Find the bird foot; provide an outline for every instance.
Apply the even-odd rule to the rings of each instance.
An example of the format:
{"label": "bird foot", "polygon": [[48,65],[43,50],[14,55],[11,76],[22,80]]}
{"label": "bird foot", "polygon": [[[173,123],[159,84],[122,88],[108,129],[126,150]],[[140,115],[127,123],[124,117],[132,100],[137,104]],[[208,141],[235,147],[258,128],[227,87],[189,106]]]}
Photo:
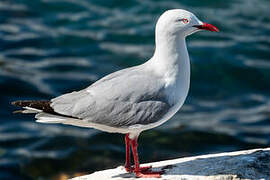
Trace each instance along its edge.
{"label": "bird foot", "polygon": [[[152,167],[153,166],[146,166],[142,167],[139,167],[139,170],[137,171],[142,172],[149,171]],[[132,172],[136,171],[135,170],[135,168],[133,167],[125,167],[126,171],[131,173]]]}
{"label": "bird foot", "polygon": [[162,176],[160,175],[164,173],[163,169],[162,171],[153,171],[151,170],[152,166],[142,166],[144,167],[139,167],[139,168],[136,172],[134,167],[125,167],[126,171],[132,173],[133,171],[136,175],[136,177],[141,178],[159,178]]}
{"label": "bird foot", "polygon": [[164,171],[159,171],[145,170],[147,171],[142,171],[136,172],[136,177],[141,178],[159,178],[162,176],[160,175],[164,173]]}

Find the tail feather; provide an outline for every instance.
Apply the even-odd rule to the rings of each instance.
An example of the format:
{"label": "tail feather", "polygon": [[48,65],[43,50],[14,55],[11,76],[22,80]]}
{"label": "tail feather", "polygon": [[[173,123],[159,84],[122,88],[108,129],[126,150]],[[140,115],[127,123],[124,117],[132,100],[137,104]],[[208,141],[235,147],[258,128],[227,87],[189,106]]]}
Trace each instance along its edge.
{"label": "tail feather", "polygon": [[67,117],[58,115],[52,114],[41,112],[39,113],[37,113],[35,117],[37,119],[36,122],[43,123],[60,123],[64,124],[73,125],[77,126],[84,127],[86,126],[84,121],[80,120],[76,118],[71,117]]}
{"label": "tail feather", "polygon": [[63,117],[47,113],[41,113],[43,112],[36,114],[35,118],[37,119],[36,122],[43,123],[63,123],[61,122],[65,121],[65,117]]}

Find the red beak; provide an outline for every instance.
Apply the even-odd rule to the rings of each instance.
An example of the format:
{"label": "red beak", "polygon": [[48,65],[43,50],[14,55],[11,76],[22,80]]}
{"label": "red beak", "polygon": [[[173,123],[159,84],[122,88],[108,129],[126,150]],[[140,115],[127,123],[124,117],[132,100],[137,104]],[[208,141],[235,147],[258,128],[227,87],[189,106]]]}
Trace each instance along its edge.
{"label": "red beak", "polygon": [[213,25],[207,23],[203,23],[203,25],[196,25],[192,26],[195,27],[199,29],[207,30],[217,32],[219,32],[219,29]]}

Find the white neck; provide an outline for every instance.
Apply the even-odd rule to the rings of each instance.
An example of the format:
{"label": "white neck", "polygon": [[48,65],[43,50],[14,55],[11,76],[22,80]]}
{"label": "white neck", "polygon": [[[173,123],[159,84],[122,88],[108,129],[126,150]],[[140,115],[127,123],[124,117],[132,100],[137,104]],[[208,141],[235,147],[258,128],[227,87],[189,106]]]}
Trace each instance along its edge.
{"label": "white neck", "polygon": [[168,35],[160,34],[156,32],[156,47],[155,52],[153,56],[149,61],[149,65],[151,66],[152,71],[154,71],[157,75],[162,77],[165,81],[165,86],[168,90],[168,95],[172,104],[178,103],[179,102],[183,103],[187,95],[189,89],[190,77],[190,65],[188,52],[186,46],[185,37],[182,38],[178,35]]}
{"label": "white neck", "polygon": [[169,77],[174,76],[183,71],[182,75],[185,71],[189,77],[190,66],[189,57],[186,45],[185,37],[179,36],[181,35],[171,34],[167,34],[163,32],[157,31],[156,32],[156,48],[153,56],[150,61],[151,61],[151,66],[154,66],[156,72],[166,77]]}

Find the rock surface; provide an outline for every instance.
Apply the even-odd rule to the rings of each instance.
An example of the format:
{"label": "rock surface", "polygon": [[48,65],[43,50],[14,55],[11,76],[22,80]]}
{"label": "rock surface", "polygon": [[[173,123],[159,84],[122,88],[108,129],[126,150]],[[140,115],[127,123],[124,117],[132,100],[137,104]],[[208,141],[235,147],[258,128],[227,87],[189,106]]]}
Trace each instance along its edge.
{"label": "rock surface", "polygon": [[[159,180],[226,180],[261,179],[270,180],[270,148],[263,149],[257,149],[240,151],[224,153],[205,155],[192,157],[181,158],[177,159],[144,164],[142,165],[152,165],[154,169],[158,170],[162,169],[166,171]],[[96,172],[92,174],[74,178],[71,180],[133,180],[137,179],[134,174],[130,174],[126,172],[123,166],[121,166],[114,169],[110,169]],[[151,180],[148,178],[140,178],[140,180]]]}

